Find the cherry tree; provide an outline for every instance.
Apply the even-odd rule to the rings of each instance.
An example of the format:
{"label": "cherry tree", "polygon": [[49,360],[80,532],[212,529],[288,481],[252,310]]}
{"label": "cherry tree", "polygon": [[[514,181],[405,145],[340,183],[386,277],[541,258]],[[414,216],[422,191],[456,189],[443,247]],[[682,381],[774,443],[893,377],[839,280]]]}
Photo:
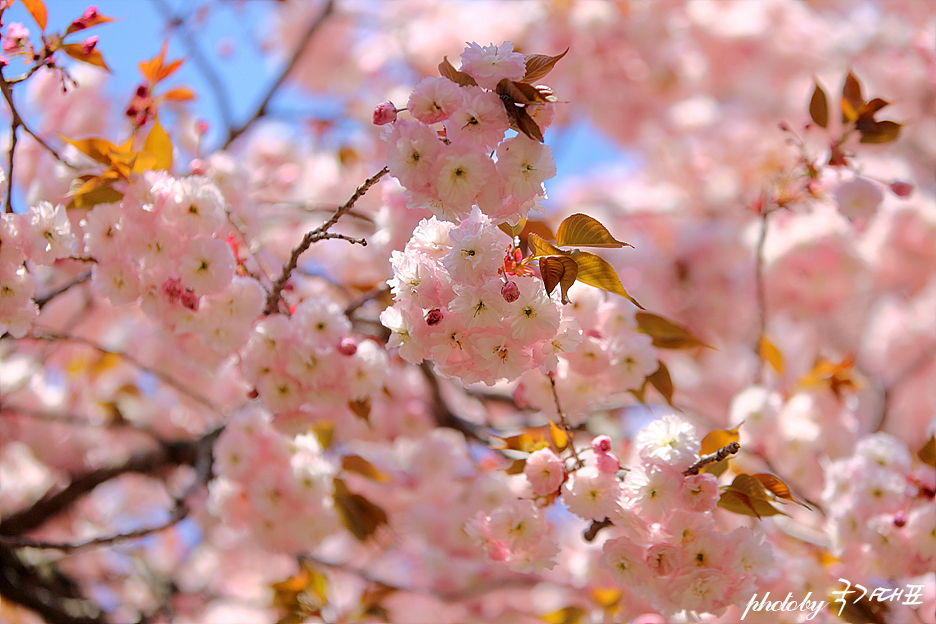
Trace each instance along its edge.
{"label": "cherry tree", "polygon": [[[0,237],[0,620],[14,622],[96,623],[507,622],[936,622],[936,184],[936,57],[931,46],[936,9],[916,0],[728,0],[459,2],[334,0],[278,2],[254,43],[281,63],[252,114],[238,120],[229,109],[231,93],[202,49],[200,22],[237,7],[209,0],[178,14],[161,1],[169,33],[187,54],[140,50],[137,82],[119,98],[108,94],[108,61],[98,48],[116,19],[89,6],[62,25],[50,21],[44,0],[0,2],[5,141]],[[588,155],[567,145],[579,127],[627,152],[628,161],[563,174],[563,163]],[[284,84],[330,101],[338,115],[282,110]],[[182,66],[196,66],[209,88],[201,94],[179,78]],[[198,116],[206,96],[222,104],[214,128]],[[10,22],[11,4],[32,21]]]}

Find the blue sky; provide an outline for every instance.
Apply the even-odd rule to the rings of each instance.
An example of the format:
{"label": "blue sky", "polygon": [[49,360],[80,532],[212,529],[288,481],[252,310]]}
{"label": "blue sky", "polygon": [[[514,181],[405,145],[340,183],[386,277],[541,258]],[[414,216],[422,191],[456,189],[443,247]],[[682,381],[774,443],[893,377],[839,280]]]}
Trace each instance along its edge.
{"label": "blue sky", "polygon": [[[281,61],[260,50],[263,34],[276,4],[268,0],[213,2],[206,18],[200,21],[192,9],[207,3],[188,0],[92,0],[99,12],[117,20],[71,36],[68,41],[78,42],[88,36],[97,35],[99,48],[113,73],[109,88],[116,102],[127,103],[140,79],[137,63],[157,55],[164,41],[169,41],[168,59],[185,58],[182,69],[168,81],[169,85],[189,85],[199,98],[190,105],[199,118],[207,120],[211,126],[204,144],[209,148],[220,143],[223,128],[221,110],[214,91],[180,36],[167,27],[167,15],[187,17],[190,31],[206,63],[212,66],[227,95],[226,102],[236,126],[251,115],[278,73]],[[562,184],[574,176],[606,166],[617,167],[627,162],[626,154],[586,120],[568,128],[546,132],[547,142],[553,147],[558,173],[548,184],[552,196],[560,195]],[[77,0],[46,0],[49,15],[48,30],[62,32],[72,20],[80,16],[87,5]],[[287,90],[275,101],[284,108],[310,111],[316,103],[306,95]],[[4,29],[12,21],[20,21],[30,29],[34,40],[38,37],[37,27],[20,2],[16,2],[4,15]],[[16,75],[16,66],[5,71],[8,76]],[[28,119],[29,111],[24,109],[23,114]]]}

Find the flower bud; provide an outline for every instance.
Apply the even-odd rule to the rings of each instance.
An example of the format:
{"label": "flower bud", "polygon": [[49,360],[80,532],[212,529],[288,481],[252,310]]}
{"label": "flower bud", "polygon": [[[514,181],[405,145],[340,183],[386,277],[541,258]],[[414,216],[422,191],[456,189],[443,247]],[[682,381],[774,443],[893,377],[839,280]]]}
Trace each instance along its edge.
{"label": "flower bud", "polygon": [[899,181],[894,181],[890,186],[891,191],[896,195],[903,198],[911,195],[914,189],[913,185],[905,182]]}
{"label": "flower bud", "polygon": [[443,317],[443,313],[437,308],[429,311],[426,317],[426,321],[428,325],[432,326],[437,324],[442,321]]}
{"label": "flower bud", "polygon": [[377,105],[374,110],[373,117],[373,125],[383,125],[394,122],[396,121],[398,109],[397,110],[393,103],[388,101]]}
{"label": "flower bud", "polygon": [[507,303],[511,303],[519,299],[520,293],[519,288],[515,282],[511,281],[505,283],[500,292]]}
{"label": "flower bud", "polygon": [[338,347],[338,352],[346,356],[351,356],[355,354],[357,350],[357,345],[355,341],[351,338],[346,337],[341,340]]}
{"label": "flower bud", "polygon": [[606,435],[600,435],[593,439],[591,444],[595,453],[600,454],[605,454],[611,451],[611,439]]}
{"label": "flower bud", "polygon": [[907,518],[906,514],[902,511],[898,511],[898,512],[894,514],[893,523],[895,527],[900,528],[904,527],[907,522]]}

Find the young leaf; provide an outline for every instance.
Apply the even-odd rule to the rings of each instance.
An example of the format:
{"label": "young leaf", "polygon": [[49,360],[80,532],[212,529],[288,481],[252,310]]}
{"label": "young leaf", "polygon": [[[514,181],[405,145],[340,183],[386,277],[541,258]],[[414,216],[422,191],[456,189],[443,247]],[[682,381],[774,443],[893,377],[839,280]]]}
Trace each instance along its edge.
{"label": "young leaf", "polygon": [[899,136],[901,124],[891,121],[883,121],[877,122],[873,120],[864,123],[862,119],[858,120],[858,129],[861,135],[860,143],[867,144],[879,144],[891,142],[897,139]]}
{"label": "young leaf", "polygon": [[568,433],[549,420],[549,429],[550,437],[557,450],[562,451],[568,446],[569,441],[569,437]]}
{"label": "young leaf", "polygon": [[[716,452],[734,442],[738,442],[740,437],[738,433],[739,426],[729,430],[714,430],[708,433],[701,442],[700,455],[708,455]],[[730,456],[720,461],[705,465],[700,469],[700,473],[710,473],[718,477],[727,470],[731,458]]]}
{"label": "young leaf", "polygon": [[82,45],[77,43],[70,43],[62,45],[62,50],[70,57],[102,69],[110,73],[111,71],[105,62],[100,51],[96,47],[89,52],[85,52]]}
{"label": "young leaf", "polygon": [[306,621],[310,616],[318,614],[324,606],[328,605],[327,593],[328,589],[328,580],[325,574],[316,569],[308,561],[302,560],[300,564],[300,570],[296,575],[271,585],[273,591],[272,606],[285,612],[287,615],[279,620],[278,624],[291,623],[300,623]]}
{"label": "young leaf", "polygon": [[513,225],[505,222],[498,225],[499,229],[505,233],[513,239],[521,234],[525,227],[527,220],[522,218],[517,224]]}
{"label": "young leaf", "polygon": [[89,19],[82,18],[71,23],[66,30],[64,37],[65,36],[77,31],[86,29],[103,23],[114,22],[113,18],[97,13],[95,13],[94,16]]}
{"label": "young leaf", "polygon": [[558,61],[568,53],[569,47],[562,53],[555,56],[551,56],[539,54],[528,55],[525,60],[525,74],[521,81],[522,82],[531,84],[545,77],[554,67]]}
{"label": "young leaf", "polygon": [[936,469],[936,436],[932,435],[929,439],[921,448],[917,454],[917,457],[924,463]]}
{"label": "young leaf", "polygon": [[529,114],[524,107],[517,106],[511,100],[502,98],[511,128],[523,134],[533,140],[543,143],[544,139],[542,132],[539,127]]}
{"label": "young leaf", "polygon": [[581,624],[588,613],[583,607],[573,605],[563,608],[551,613],[541,616],[540,619],[547,624]]}
{"label": "young leaf", "polygon": [[195,94],[189,89],[185,87],[178,87],[167,92],[160,96],[162,100],[175,101],[187,101],[195,99]]}
{"label": "young leaf", "polygon": [[441,76],[446,78],[462,86],[476,86],[477,84],[473,77],[466,73],[455,69],[445,56],[443,60],[438,67]]}
{"label": "young leaf", "polygon": [[827,128],[829,119],[828,100],[826,94],[819,84],[815,82],[815,88],[809,104],[809,112],[812,119],[816,124],[823,128]]}
{"label": "young leaf", "polygon": [[369,424],[369,420],[371,405],[369,397],[365,397],[364,399],[349,401],[347,405],[352,412],[360,419],[363,420]]}
{"label": "young leaf", "polygon": [[534,257],[549,256],[557,256],[564,255],[564,252],[550,243],[539,235],[533,232],[528,235],[528,245]]}
{"label": "young leaf", "polygon": [[578,264],[578,280],[589,285],[617,294],[625,298],[642,310],[644,309],[637,301],[628,294],[621,283],[619,278],[611,265],[601,257],[588,252],[579,252],[569,256]]}
{"label": "young leaf", "polygon": [[859,116],[859,111],[864,104],[861,93],[861,88],[860,84],[853,74],[849,72],[846,77],[842,93],[841,107],[843,115],[843,123],[853,122],[857,120]]}
{"label": "young leaf", "polygon": [[808,506],[796,500],[792,495],[788,486],[780,479],[774,475],[765,473],[751,475],[759,481],[764,488],[772,493],[779,498],[785,500],[796,503],[808,509]]}
{"label": "young leaf", "polygon": [[741,474],[736,476],[732,483],[723,491],[717,506],[738,514],[760,518],[760,517],[780,514],[787,515],[771,505],[763,485],[753,476],[746,474]]}
{"label": "young leaf", "polygon": [[[148,155],[152,156],[153,160],[152,165],[146,168],[153,170],[167,170],[171,169],[172,163],[172,145],[171,140],[168,134],[161,125],[157,117],[152,128],[148,134],[144,143],[143,152]],[[133,169],[137,170],[136,165]]]}
{"label": "young leaf", "polygon": [[43,0],[22,0],[22,2],[38,25],[41,31],[45,31],[47,24],[47,10]]}
{"label": "young leaf", "polygon": [[559,255],[560,256],[539,256],[539,267],[546,291],[550,295],[557,285],[560,285],[561,300],[564,305],[570,303],[567,294],[568,290],[574,283],[579,272],[579,267],[571,257]]}
{"label": "young leaf", "polygon": [[390,481],[390,477],[378,470],[375,466],[359,455],[351,454],[342,458],[342,469],[359,474],[373,480],[380,482],[386,482]]}
{"label": "young leaf", "polygon": [[380,507],[360,495],[350,492],[342,479],[334,477],[334,500],[341,524],[346,528],[360,541],[364,541],[374,534],[381,525],[387,524],[387,515]]}
{"label": "young leaf", "polygon": [[759,339],[758,354],[761,360],[770,364],[779,375],[783,375],[784,365],[784,359],[778,348],[763,335]]}
{"label": "young leaf", "polygon": [[157,78],[167,51],[168,45],[168,41],[164,41],[160,53],[152,59],[139,62],[139,70],[149,85],[155,84],[158,80]]}
{"label": "young leaf", "polygon": [[687,349],[697,347],[714,348],[700,340],[683,327],[676,324],[660,316],[645,312],[638,312],[635,317],[638,324],[638,331],[650,335],[653,339],[653,345],[659,348],[674,349]]}
{"label": "young leaf", "polygon": [[658,361],[658,369],[646,378],[653,386],[664,398],[669,406],[675,408],[672,402],[674,390],[674,386],[668,369],[662,361]]}
{"label": "young leaf", "polygon": [[582,214],[574,214],[563,220],[556,233],[557,246],[577,246],[610,248],[633,247],[627,243],[616,240],[602,223],[592,217]]}
{"label": "young leaf", "polygon": [[111,143],[103,139],[99,139],[93,138],[77,140],[71,140],[60,134],[58,136],[64,141],[77,149],[82,153],[99,163],[109,165],[113,163],[112,153],[118,149]]}

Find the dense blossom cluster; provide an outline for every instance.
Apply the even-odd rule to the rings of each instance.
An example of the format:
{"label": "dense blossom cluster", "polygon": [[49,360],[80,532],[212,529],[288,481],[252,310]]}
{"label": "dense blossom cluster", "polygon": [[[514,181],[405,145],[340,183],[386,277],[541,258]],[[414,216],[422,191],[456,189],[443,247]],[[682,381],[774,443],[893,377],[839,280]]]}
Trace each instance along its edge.
{"label": "dense blossom cluster", "polygon": [[[532,368],[552,369],[556,363],[556,353],[574,347],[580,340],[578,327],[565,316],[558,303],[547,295],[540,280],[528,274],[498,278],[510,240],[482,213],[476,209],[457,225],[433,218],[421,222],[403,252],[393,252],[391,259],[395,277],[390,281],[395,303],[381,314],[381,320],[391,331],[390,347],[398,347],[402,357],[413,364],[430,358],[442,373],[469,383],[480,381],[490,385],[503,378],[514,379]],[[504,294],[508,287],[514,294]]]}
{"label": "dense blossom cluster", "polygon": [[[847,577],[853,588],[920,588],[919,603],[890,604],[866,620],[935,624],[936,607],[936,438],[936,218],[931,165],[936,156],[931,3],[906,0],[578,2],[356,3],[274,3],[281,25],[270,46],[296,46],[288,78],[325,94],[342,113],[311,112],[301,127],[282,128],[277,88],[244,126],[223,119],[206,131],[165,53],[140,64],[146,85],[112,116],[94,37],[67,48],[89,71],[71,67],[41,0],[9,6],[30,13],[38,27],[5,21],[4,107],[12,110],[0,237],[0,557],[17,571],[0,590],[9,619],[62,621],[78,604],[91,621],[177,621],[183,624],[323,621],[452,622],[739,622],[804,621],[807,613],[744,612],[752,597],[829,599]],[[581,281],[550,296],[512,231],[554,232],[557,257],[579,264],[585,252],[555,227],[584,214],[634,247],[597,251],[643,307]],[[724,473],[688,468],[738,439]],[[554,187],[538,218],[556,152],[557,163],[587,157]],[[80,32],[110,20],[90,7],[66,28]],[[129,133],[108,122],[145,105]],[[866,135],[882,108],[892,135]],[[648,329],[648,317],[671,323],[662,335]],[[302,233],[324,236],[303,250]],[[814,620],[835,619],[836,604]]]}
{"label": "dense blossom cluster", "polygon": [[[448,78],[426,78],[416,85],[409,99],[407,109],[415,120],[398,119],[385,132],[389,170],[407,190],[407,206],[428,207],[440,219],[455,221],[467,217],[475,205],[495,223],[520,221],[545,197],[543,182],[556,174],[549,147],[522,134],[505,140],[510,124],[502,97],[492,91],[502,79],[519,80],[524,76],[524,55],[514,52],[509,42],[499,46],[480,46],[472,43],[462,55],[462,71],[474,79],[478,85],[460,86]],[[552,119],[554,103],[538,102],[528,106],[530,115],[543,130]],[[441,133],[436,130],[435,124],[442,124]]]}

